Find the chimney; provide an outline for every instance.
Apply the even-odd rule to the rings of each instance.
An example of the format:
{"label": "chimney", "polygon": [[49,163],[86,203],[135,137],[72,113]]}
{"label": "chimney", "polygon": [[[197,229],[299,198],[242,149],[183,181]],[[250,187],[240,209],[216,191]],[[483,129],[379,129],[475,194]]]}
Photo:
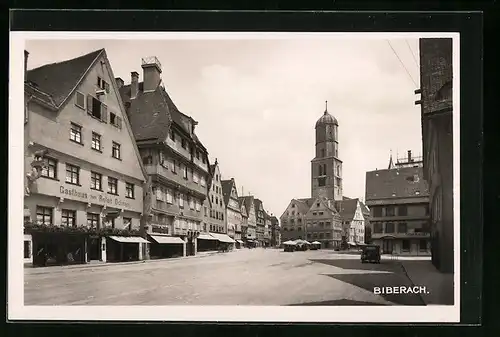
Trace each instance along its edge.
{"label": "chimney", "polygon": [[122,80],[120,77],[116,77],[118,78],[115,78],[116,84],[117,82],[118,89],[122,88],[124,84],[123,78]]}
{"label": "chimney", "polygon": [[137,97],[138,91],[139,82],[138,81],[139,75],[137,72],[133,71],[132,73],[131,71],[131,99],[133,99]]}
{"label": "chimney", "polygon": [[412,150],[408,150],[408,161],[409,163],[412,162],[411,151]]}
{"label": "chimney", "polygon": [[143,92],[151,91],[155,91],[159,85],[161,81],[161,71],[162,73],[161,65],[159,61],[156,56],[147,57],[142,59],[143,77],[144,85]]}
{"label": "chimney", "polygon": [[27,79],[27,67],[29,52],[25,50],[24,51],[24,80],[26,83]]}

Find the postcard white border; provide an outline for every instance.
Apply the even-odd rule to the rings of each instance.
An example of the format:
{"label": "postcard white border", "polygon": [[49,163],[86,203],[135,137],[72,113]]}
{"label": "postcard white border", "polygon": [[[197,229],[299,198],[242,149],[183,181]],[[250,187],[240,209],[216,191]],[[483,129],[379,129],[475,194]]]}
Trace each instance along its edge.
{"label": "postcard white border", "polygon": [[[458,33],[226,33],[170,32],[155,33],[132,32],[10,32],[9,111],[9,162],[8,235],[8,320],[40,320],[55,321],[86,320],[109,321],[115,320],[126,321],[207,321],[230,322],[325,322],[341,323],[345,322],[428,323],[460,322],[460,184],[460,144],[459,55],[460,45]],[[206,39],[330,39],[334,38],[363,39],[402,39],[420,37],[453,38],[453,99],[454,217],[455,293],[453,306],[389,306],[385,307],[361,306],[214,306],[121,306],[117,311],[117,306],[24,306],[23,231],[23,170],[18,168],[24,165],[23,135],[24,117],[24,83],[23,78],[25,41],[31,39],[83,39],[123,40]]]}

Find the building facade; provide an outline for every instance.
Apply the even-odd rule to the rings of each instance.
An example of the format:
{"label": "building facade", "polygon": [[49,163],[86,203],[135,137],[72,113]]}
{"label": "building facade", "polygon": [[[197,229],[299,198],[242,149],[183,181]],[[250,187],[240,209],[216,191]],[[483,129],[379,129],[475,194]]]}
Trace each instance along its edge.
{"label": "building facade", "polygon": [[139,260],[147,257],[147,240],[140,237],[143,233],[143,190],[146,186],[147,175],[140,161],[140,157],[124,107],[115,82],[112,69],[104,48],[70,60],[46,65],[27,71],[28,53],[25,53],[25,168],[25,259],[37,265],[77,263],[85,263],[93,260],[108,261]]}
{"label": "building facade", "polygon": [[265,238],[264,239],[265,227],[265,212],[262,201],[260,199],[254,198],[254,204],[256,220],[256,242],[257,240],[259,246],[264,246]]}
{"label": "building facade", "polygon": [[247,210],[244,200],[246,200],[242,197],[239,197],[238,200],[240,208],[241,218],[241,231],[240,244],[243,245],[248,235],[248,220],[249,216]]}
{"label": "building facade", "polygon": [[225,212],[226,213],[227,233],[229,236],[235,240],[241,240],[241,225],[242,219],[237,190],[236,184],[234,178],[230,178],[232,179],[222,181],[222,185],[223,197],[226,205]]}
{"label": "building facade", "polygon": [[247,228],[246,235],[242,238],[244,242],[248,243],[257,240],[257,217],[255,209],[255,198],[252,196],[245,196],[240,199],[240,203],[245,206],[246,211],[248,216],[247,221]]}
{"label": "building facade", "polygon": [[365,228],[367,225],[369,216],[368,212],[369,212],[365,205],[358,199],[351,199],[344,197],[344,200],[337,202],[337,208],[339,211],[342,218],[343,226],[342,240],[345,246],[356,246],[365,244]]}
{"label": "building facade", "polygon": [[429,196],[427,183],[423,178],[423,172],[421,161],[410,158],[407,161],[413,161],[413,166],[371,171],[366,173],[366,203],[370,210],[371,214],[370,226],[372,243],[379,245],[383,254],[394,254],[429,255],[431,246],[430,237]]}
{"label": "building facade", "polygon": [[280,225],[279,221],[277,217],[273,215],[270,220],[271,220],[271,246],[274,247],[279,247],[281,244]]}
{"label": "building facade", "polygon": [[197,238],[201,232],[204,215],[202,207],[208,194],[207,190],[211,179],[209,169],[208,152],[196,135],[195,128],[198,123],[192,118],[182,113],[173,102],[161,83],[161,64],[155,56],[142,59],[143,81],[139,83],[139,74],[135,71],[131,73],[131,83],[126,86],[121,78],[115,79],[119,87],[142,159],[143,164],[152,181],[153,195],[151,196],[152,214],[148,222],[147,231],[153,242],[151,246],[154,255],[161,257],[176,255],[195,255],[197,250]]}
{"label": "building facade", "polygon": [[423,171],[424,179],[428,182],[430,203],[432,246],[432,261],[438,270],[449,273],[454,272],[454,247],[453,180],[459,177],[453,177],[453,125],[452,116],[453,112],[452,93],[453,85],[452,38],[421,38],[420,43],[420,78],[421,88],[415,92],[421,94],[421,98],[416,103],[421,105],[421,111],[424,167]]}

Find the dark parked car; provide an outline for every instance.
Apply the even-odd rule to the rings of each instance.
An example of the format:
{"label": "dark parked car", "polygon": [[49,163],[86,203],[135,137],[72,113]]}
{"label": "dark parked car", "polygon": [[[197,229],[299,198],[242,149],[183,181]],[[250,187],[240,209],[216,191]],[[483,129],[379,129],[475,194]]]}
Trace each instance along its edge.
{"label": "dark parked car", "polygon": [[362,246],[361,258],[361,262],[363,263],[367,262],[380,263],[381,257],[380,251],[380,247],[377,245],[364,245],[366,246]]}

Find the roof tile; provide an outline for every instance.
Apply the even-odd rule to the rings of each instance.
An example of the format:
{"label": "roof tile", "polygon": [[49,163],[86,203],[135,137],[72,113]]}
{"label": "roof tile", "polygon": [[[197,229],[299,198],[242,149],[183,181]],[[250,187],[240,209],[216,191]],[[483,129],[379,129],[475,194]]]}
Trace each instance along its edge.
{"label": "roof tile", "polygon": [[422,167],[407,167],[401,168],[371,171],[366,173],[366,200],[371,200],[391,198],[402,198],[422,196],[428,196],[428,184],[423,178],[423,171]]}

